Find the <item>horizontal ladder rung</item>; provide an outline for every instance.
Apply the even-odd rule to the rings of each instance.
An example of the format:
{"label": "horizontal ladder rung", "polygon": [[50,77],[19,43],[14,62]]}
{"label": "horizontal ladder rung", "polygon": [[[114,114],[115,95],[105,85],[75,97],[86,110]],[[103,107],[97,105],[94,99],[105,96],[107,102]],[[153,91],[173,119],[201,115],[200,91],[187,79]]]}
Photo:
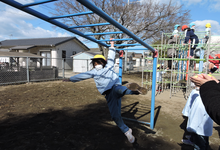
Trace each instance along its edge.
{"label": "horizontal ladder rung", "polygon": [[97,40],[101,42],[110,41],[121,41],[134,40],[131,38],[127,38],[129,39],[117,39],[109,40],[111,39],[101,40]]}
{"label": "horizontal ladder rung", "polygon": [[124,32],[120,31],[118,32],[112,32],[98,33],[93,33],[85,34],[85,36],[89,36],[98,35],[102,35],[115,34],[122,34]]}
{"label": "horizontal ladder rung", "polygon": [[37,2],[26,4],[25,4],[21,7],[28,7],[37,5],[51,2],[56,1],[58,0],[45,0],[43,1]]}
{"label": "horizontal ladder rung", "polygon": [[66,15],[58,16],[50,17],[49,20],[54,19],[67,18],[68,17],[77,16],[89,14],[93,14],[93,12],[91,11],[87,12],[79,13]]}
{"label": "horizontal ladder rung", "polygon": [[86,25],[74,26],[68,27],[71,28],[81,28],[88,27],[99,26],[108,25],[112,25],[109,23],[101,23],[97,24],[92,24]]}

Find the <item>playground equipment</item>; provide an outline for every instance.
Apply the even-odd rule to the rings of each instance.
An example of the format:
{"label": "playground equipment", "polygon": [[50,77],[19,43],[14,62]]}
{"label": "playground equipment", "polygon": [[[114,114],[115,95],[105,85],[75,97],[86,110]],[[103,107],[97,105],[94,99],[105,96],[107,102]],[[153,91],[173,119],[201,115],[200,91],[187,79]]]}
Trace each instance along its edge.
{"label": "playground equipment", "polygon": [[[216,51],[220,50],[220,46],[216,43],[211,43],[211,33],[209,33],[209,39],[208,43],[203,43],[204,38],[205,36],[205,32],[196,32],[200,41],[195,51],[194,50],[194,55],[195,55],[193,59],[188,58],[190,49],[192,44],[186,45],[182,45],[185,37],[182,35],[178,38],[174,40],[169,38],[172,36],[172,33],[163,33],[161,39],[161,45],[151,45],[158,49],[158,55],[159,53],[158,59],[159,69],[157,69],[157,76],[161,75],[162,77],[159,82],[157,78],[158,89],[156,89],[156,95],[159,94],[165,90],[170,90],[170,98],[176,93],[181,90],[184,90],[185,94],[185,98],[187,98],[189,94],[195,85],[190,82],[189,77],[199,73],[207,73],[208,69],[208,60],[220,60],[218,59],[209,59],[210,52],[215,51],[216,55],[218,52]],[[152,66],[148,65],[142,72],[146,72],[146,82],[143,83],[150,89],[152,84],[151,80],[152,74]],[[152,58],[144,58],[148,61],[152,61]],[[220,75],[217,73],[213,75]],[[203,65],[206,64],[206,66]]]}
{"label": "playground equipment", "polygon": [[[134,44],[123,44],[115,45],[116,47],[123,46],[134,46],[141,45],[145,48],[139,49],[142,50],[150,50],[153,54],[153,64],[152,85],[151,106],[151,113],[150,122],[147,122],[135,120],[127,118],[123,118],[126,119],[150,125],[150,128],[153,129],[154,127],[154,107],[155,95],[156,77],[157,55],[157,51],[139,38],[123,26],[113,19],[111,17],[88,0],[76,0],[91,11],[74,14],[70,14],[61,16],[56,16],[50,17],[42,13],[31,8],[29,7],[35,6],[46,3],[57,1],[58,0],[45,0],[28,4],[22,4],[13,0],[0,0],[2,2],[16,8],[34,16],[52,24],[70,32],[78,35],[105,47],[110,47],[110,46],[103,42],[108,41],[110,41],[110,39],[106,40],[98,40],[90,36],[100,35],[121,34],[126,34],[126,35],[131,38],[125,39],[116,39],[113,41],[125,41],[132,40],[138,42]],[[93,14],[93,13],[97,14],[105,20],[107,21],[106,23],[94,24],[85,25],[79,26],[68,26],[57,20],[56,19],[71,17],[84,15]],[[103,25],[112,25],[119,29],[121,31],[113,32],[97,33],[85,34],[75,29],[77,28],[81,28],[95,26],[101,26]],[[122,57],[120,57],[120,69],[119,73],[120,81],[122,81]],[[118,50],[127,50],[125,49],[115,49]]]}

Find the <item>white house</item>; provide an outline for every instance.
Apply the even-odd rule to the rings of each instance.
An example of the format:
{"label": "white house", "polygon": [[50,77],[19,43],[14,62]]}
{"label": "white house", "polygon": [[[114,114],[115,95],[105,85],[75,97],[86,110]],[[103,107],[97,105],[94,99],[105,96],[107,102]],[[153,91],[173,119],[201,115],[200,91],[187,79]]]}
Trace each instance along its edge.
{"label": "white house", "polygon": [[[91,50],[90,51],[82,52],[79,53],[72,56],[71,56],[73,59],[73,72],[85,72],[91,70],[93,66],[91,64],[91,58],[92,58],[97,54],[102,54],[102,52],[97,48],[91,48]],[[116,53],[115,59],[115,63],[116,65],[119,61],[119,55],[120,54]]]}
{"label": "white house", "polygon": [[[7,50],[13,52],[30,53],[45,57],[42,62],[42,65],[50,67],[54,66],[59,68],[60,70],[62,67],[62,59],[66,60],[65,61],[65,69],[71,69],[73,68],[72,63],[73,65],[71,56],[78,53],[88,51],[89,49],[88,47],[81,42],[75,37],[55,37],[53,38],[43,38],[23,39],[19,39],[5,40],[0,42],[0,51]],[[19,61],[20,65],[24,65],[22,59],[21,57]],[[34,59],[30,59],[30,64],[34,64]],[[38,67],[40,65],[36,63]]]}
{"label": "white house", "polygon": [[84,72],[88,71],[92,69],[92,65],[90,64],[91,62],[91,58],[92,58],[97,54],[101,54],[101,52],[94,52],[89,51],[85,52],[81,52],[70,57],[74,58],[73,59],[73,72]]}

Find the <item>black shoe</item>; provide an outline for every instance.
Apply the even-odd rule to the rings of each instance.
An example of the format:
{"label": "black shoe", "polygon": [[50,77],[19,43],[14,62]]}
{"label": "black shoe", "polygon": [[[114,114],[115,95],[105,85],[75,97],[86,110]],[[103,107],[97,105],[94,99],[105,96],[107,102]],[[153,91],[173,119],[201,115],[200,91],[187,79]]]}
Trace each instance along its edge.
{"label": "black shoe", "polygon": [[143,95],[146,95],[147,93],[147,89],[139,86],[137,83],[129,83],[125,86],[132,91],[136,92],[136,91]]}

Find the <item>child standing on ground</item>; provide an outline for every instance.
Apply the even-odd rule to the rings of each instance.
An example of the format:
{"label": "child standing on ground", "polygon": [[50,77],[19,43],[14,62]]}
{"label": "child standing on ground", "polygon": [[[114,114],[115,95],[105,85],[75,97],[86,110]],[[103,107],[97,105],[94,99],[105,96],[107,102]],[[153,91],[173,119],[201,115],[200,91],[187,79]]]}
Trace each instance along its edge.
{"label": "child standing on ground", "polygon": [[182,31],[186,32],[185,33],[185,39],[184,44],[188,44],[189,40],[191,41],[191,47],[190,54],[190,58],[193,58],[194,52],[195,48],[196,50],[197,45],[199,42],[198,36],[195,34],[194,35],[194,30],[189,28],[187,25],[183,25],[182,27]]}
{"label": "child standing on ground", "polygon": [[100,93],[105,96],[110,113],[112,118],[117,125],[125,135],[130,143],[134,143],[135,139],[133,135],[132,134],[132,130],[126,125],[124,123],[121,116],[121,99],[124,95],[133,94],[147,94],[147,89],[141,87],[137,84],[135,83],[131,83],[126,86],[122,86],[120,82],[118,77],[114,71],[115,50],[114,45],[114,41],[110,41],[111,45],[109,49],[108,56],[108,60],[106,61],[105,57],[102,55],[95,55],[92,59],[92,61],[93,69],[84,73],[81,73],[64,80],[65,81],[69,81],[76,82],[87,79],[92,78],[94,78],[96,85],[97,88]]}
{"label": "child standing on ground", "polygon": [[[192,104],[188,114],[187,131],[192,133],[191,134],[190,141],[193,142],[189,145],[193,145],[196,150],[208,150],[209,144],[209,136],[213,135],[212,134],[213,122],[212,120],[207,113],[204,106],[200,96],[199,92],[192,94],[192,97],[194,97],[194,101]],[[200,76],[196,77],[199,78],[200,78]]]}
{"label": "child standing on ground", "polygon": [[[195,101],[196,97],[199,96],[199,90],[197,86],[196,88],[192,90],[188,98],[184,108],[182,112],[183,117],[187,123],[189,115],[189,114],[194,101]],[[182,141],[185,144],[192,145],[194,144],[190,141],[191,135],[191,133],[186,130],[186,127],[185,124],[183,128],[185,132],[184,131],[184,135]]]}

